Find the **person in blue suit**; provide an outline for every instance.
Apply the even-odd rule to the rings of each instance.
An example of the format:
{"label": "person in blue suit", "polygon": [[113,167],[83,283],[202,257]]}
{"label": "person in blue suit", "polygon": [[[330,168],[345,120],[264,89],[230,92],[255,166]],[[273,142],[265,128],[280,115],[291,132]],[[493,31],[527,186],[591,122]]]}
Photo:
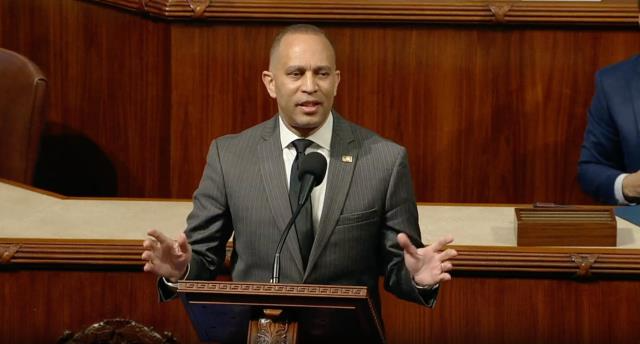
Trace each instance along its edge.
{"label": "person in blue suit", "polygon": [[578,166],[578,179],[583,190],[599,201],[610,204],[640,203],[640,54],[629,59],[606,67],[597,72],[595,77],[596,89],[588,115],[588,120]]}

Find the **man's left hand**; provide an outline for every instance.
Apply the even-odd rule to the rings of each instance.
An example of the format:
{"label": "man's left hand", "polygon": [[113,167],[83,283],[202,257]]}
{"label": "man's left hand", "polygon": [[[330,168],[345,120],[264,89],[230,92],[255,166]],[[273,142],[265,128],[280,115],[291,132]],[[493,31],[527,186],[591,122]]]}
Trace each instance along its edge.
{"label": "man's left hand", "polygon": [[419,249],[414,246],[404,232],[397,235],[397,241],[404,251],[404,258],[405,264],[410,273],[413,278],[414,283],[419,286],[433,286],[442,282],[451,280],[451,275],[447,272],[452,270],[452,263],[448,260],[458,255],[457,252],[451,248],[444,250],[445,246],[453,243],[453,237],[449,236],[440,239],[428,246]]}

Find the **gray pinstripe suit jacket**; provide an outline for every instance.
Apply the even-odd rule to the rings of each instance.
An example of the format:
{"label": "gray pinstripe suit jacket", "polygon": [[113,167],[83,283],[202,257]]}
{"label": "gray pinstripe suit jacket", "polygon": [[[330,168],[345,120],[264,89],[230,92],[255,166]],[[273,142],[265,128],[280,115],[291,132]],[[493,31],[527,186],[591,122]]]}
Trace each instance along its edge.
{"label": "gray pinstripe suit jacket", "polygon": [[[404,264],[402,251],[397,244],[396,234],[403,230],[419,244],[420,238],[417,210],[406,152],[404,148],[342,118],[334,112],[334,122],[330,152],[330,160],[323,211],[307,267],[304,271],[295,231],[290,232],[282,253],[280,283],[292,283],[362,285],[369,287],[375,300],[378,300],[378,276],[385,274],[385,288],[401,298],[429,306],[433,305],[437,292],[418,293]],[[279,132],[278,116],[237,134],[222,137],[212,142],[201,182],[193,197],[194,207],[187,220],[186,234],[194,252],[187,279],[209,280],[214,278],[224,263],[226,242],[234,232],[231,275],[233,280],[267,282],[271,276],[273,255],[282,231],[292,214],[289,202],[286,177]],[[352,156],[352,162],[344,162],[341,156]],[[161,298],[171,296],[161,289]]]}

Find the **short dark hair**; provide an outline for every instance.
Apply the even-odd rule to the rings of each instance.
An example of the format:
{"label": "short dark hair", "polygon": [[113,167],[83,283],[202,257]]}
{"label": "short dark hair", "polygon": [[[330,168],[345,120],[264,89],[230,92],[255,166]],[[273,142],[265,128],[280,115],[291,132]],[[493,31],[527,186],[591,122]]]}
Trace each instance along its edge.
{"label": "short dark hair", "polygon": [[331,41],[323,30],[318,27],[314,25],[308,24],[295,24],[287,27],[282,30],[278,34],[274,39],[270,51],[270,66],[274,55],[278,49],[283,38],[290,34],[308,34],[317,35],[322,37],[326,39],[330,46],[332,50],[334,57],[335,55],[335,50],[333,45]]}

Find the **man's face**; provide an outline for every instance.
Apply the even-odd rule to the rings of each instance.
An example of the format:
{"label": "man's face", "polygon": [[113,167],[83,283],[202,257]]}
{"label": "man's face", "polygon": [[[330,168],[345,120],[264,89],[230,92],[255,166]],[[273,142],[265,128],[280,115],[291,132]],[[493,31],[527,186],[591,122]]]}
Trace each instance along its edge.
{"label": "man's face", "polygon": [[263,72],[262,79],[271,97],[277,100],[279,111],[287,127],[300,136],[305,137],[311,134],[325,122],[332,108],[334,99],[340,79],[340,72],[336,70],[334,53],[329,43],[324,37],[315,34],[293,33],[283,37],[277,50],[271,58],[270,70]]}

